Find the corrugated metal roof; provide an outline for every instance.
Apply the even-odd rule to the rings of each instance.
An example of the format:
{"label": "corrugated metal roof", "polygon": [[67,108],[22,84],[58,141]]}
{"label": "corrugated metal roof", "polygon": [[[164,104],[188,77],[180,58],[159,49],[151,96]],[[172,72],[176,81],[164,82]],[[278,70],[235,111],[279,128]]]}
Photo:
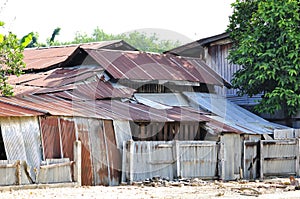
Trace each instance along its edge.
{"label": "corrugated metal roof", "polygon": [[40,48],[31,48],[25,49],[23,53],[24,57],[24,61],[26,64],[26,68],[23,70],[35,70],[46,69],[55,66],[60,67],[60,65],[64,64],[73,56],[78,52],[78,56],[82,56],[82,59],[84,59],[85,55],[80,54],[80,49],[105,49],[128,50],[132,50],[134,51],[138,49],[121,40],[114,40],[112,41],[107,41],[95,42],[80,44],[76,44],[64,46],[59,46]]}
{"label": "corrugated metal roof", "polygon": [[69,116],[78,116],[95,118],[106,119],[126,120],[141,121],[156,121],[160,122],[175,121],[194,121],[203,122],[209,120],[208,118],[194,111],[189,110],[176,107],[166,110],[155,109],[144,105],[125,102],[121,102],[116,100],[99,100],[73,101],[65,100],[56,96],[51,94],[36,96],[33,95],[20,97],[4,98],[5,97],[0,98],[0,102],[11,103],[9,104],[17,105],[24,108],[30,108],[47,112],[52,115]]}
{"label": "corrugated metal roof", "polygon": [[74,45],[76,46],[65,46],[59,47],[41,48],[29,49],[25,49],[23,53],[24,55],[24,59],[23,59],[26,64],[26,66],[25,70],[38,69],[48,68],[49,67],[63,62],[67,60],[75,51],[78,47],[78,45]]}
{"label": "corrugated metal roof", "polygon": [[189,60],[184,58],[178,57],[171,55],[163,55],[154,53],[121,51],[101,50],[86,50],[91,57],[96,61],[111,75],[116,79],[145,80],[164,80],[183,81],[198,82],[208,84],[223,86],[227,82],[205,64],[202,60],[198,59]]}
{"label": "corrugated metal roof", "polygon": [[213,42],[229,38],[229,33],[223,33],[209,37],[200,39],[196,41],[191,42],[175,48],[164,52],[164,53],[169,54],[177,55],[182,56],[188,56],[195,57],[199,58],[202,52],[204,52],[203,46],[204,46]]}
{"label": "corrugated metal roof", "polygon": [[0,102],[0,117],[18,116],[34,116],[43,115],[44,113],[40,111],[35,110],[11,104],[3,102]]}
{"label": "corrugated metal roof", "polygon": [[[211,119],[205,124],[205,125],[214,131],[215,134],[225,132],[237,133],[241,133],[243,132],[229,125],[224,121],[220,121],[220,117],[216,116],[209,115],[209,113],[204,111],[198,107],[194,108],[190,107],[190,105],[188,101],[183,94],[177,93],[170,93],[156,94],[150,93],[152,94],[146,93],[148,94],[135,93],[134,96],[138,102],[154,108],[165,109],[170,109],[170,107],[181,107],[181,110],[183,110],[193,112],[203,115]],[[186,113],[183,111],[182,114],[183,115]]]}
{"label": "corrugated metal roof", "polygon": [[93,99],[114,98],[128,98],[132,96],[136,89],[133,89],[108,82],[104,82],[105,80],[102,76],[104,75],[103,70],[99,67],[71,67],[73,68],[54,69],[50,71],[46,72],[42,72],[37,74],[25,74],[19,77],[13,76],[9,78],[9,83],[14,84],[15,95],[34,94],[32,93],[38,94],[55,93],[55,95],[68,99],[73,100]]}
{"label": "corrugated metal roof", "polygon": [[269,122],[245,109],[231,102],[225,98],[214,94],[204,93],[197,93],[183,92],[188,98],[190,100],[198,106],[205,110],[213,113],[220,117],[212,117],[212,119],[216,120],[219,118],[220,122],[228,125],[245,133],[254,134],[272,134],[275,129],[288,129],[289,127]]}
{"label": "corrugated metal roof", "polygon": [[112,40],[110,41],[106,41],[96,42],[86,43],[80,44],[80,48],[85,49],[104,49],[121,50],[129,50],[133,51],[137,50],[137,49],[126,42],[122,40]]}

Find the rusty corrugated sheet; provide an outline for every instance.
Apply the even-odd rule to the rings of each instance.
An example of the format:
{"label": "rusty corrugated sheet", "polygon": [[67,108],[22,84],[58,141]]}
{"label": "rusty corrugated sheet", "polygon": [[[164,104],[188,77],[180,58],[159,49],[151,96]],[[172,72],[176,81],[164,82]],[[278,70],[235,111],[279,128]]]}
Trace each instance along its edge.
{"label": "rusty corrugated sheet", "polygon": [[64,158],[68,158],[71,160],[75,159],[73,153],[74,155],[73,149],[74,143],[76,139],[75,130],[75,126],[74,121],[65,119],[63,118],[59,118],[60,127],[61,131],[61,135],[63,156]]}
{"label": "rusty corrugated sheet", "polygon": [[182,121],[195,121],[204,122],[209,120],[207,117],[196,111],[182,107],[174,107],[168,110],[156,109],[144,105],[118,101],[116,100],[77,101],[73,101],[65,100],[54,95],[49,94],[47,95],[35,95],[21,97],[7,98],[1,98],[0,102],[2,101],[24,107],[40,110],[44,112],[48,112],[53,115],[66,116],[79,116],[91,118],[106,119],[128,120],[133,121],[157,121],[161,122]]}
{"label": "rusty corrugated sheet", "polygon": [[61,146],[60,142],[61,142],[59,133],[59,129],[58,118],[54,117],[43,117],[41,118],[40,119],[40,124],[41,128],[42,140],[44,152],[44,159],[60,158],[62,157],[61,150]]}
{"label": "rusty corrugated sheet", "polygon": [[82,185],[90,186],[93,185],[93,169],[91,157],[91,151],[89,135],[88,119],[84,118],[76,118],[76,122],[78,133],[78,139],[81,141],[82,145],[82,149],[81,153],[82,161],[81,169],[82,175],[81,174]]}
{"label": "rusty corrugated sheet", "polygon": [[0,102],[0,117],[15,116],[34,116],[43,115],[44,113],[44,112],[24,107],[3,102]]}
{"label": "rusty corrugated sheet", "polygon": [[184,58],[171,55],[163,55],[151,53],[139,52],[127,52],[103,50],[86,50],[91,57],[96,61],[110,74],[117,79],[146,80],[166,80],[185,81],[205,83],[210,84],[223,86],[225,81],[216,73],[209,68],[204,62],[199,59],[197,62],[201,62],[201,64],[196,64]]}
{"label": "rusty corrugated sheet", "polygon": [[113,126],[113,121],[109,120],[105,120],[103,121],[104,125],[104,136],[106,143],[107,153],[106,153],[108,161],[109,171],[109,185],[118,185],[120,180],[121,173],[120,173],[122,166],[122,160],[120,152],[117,146],[115,134]]}
{"label": "rusty corrugated sheet", "polygon": [[75,51],[78,47],[78,45],[74,45],[72,46],[67,46],[57,47],[45,48],[31,49],[27,49],[23,52],[24,56],[24,61],[26,64],[26,69],[24,70],[38,69],[42,69],[47,68],[51,66],[59,64],[67,60]]}
{"label": "rusty corrugated sheet", "polygon": [[103,121],[96,120],[92,119],[88,120],[89,127],[90,143],[91,149],[90,147],[92,161],[93,165],[93,171],[94,181],[93,185],[109,185],[109,164],[107,156],[108,156],[108,152],[106,144],[106,139],[104,135],[103,126]]}

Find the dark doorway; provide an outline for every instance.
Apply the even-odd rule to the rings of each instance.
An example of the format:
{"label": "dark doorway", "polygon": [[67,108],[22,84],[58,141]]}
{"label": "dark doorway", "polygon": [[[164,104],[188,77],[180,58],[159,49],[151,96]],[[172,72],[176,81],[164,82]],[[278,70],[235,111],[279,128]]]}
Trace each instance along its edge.
{"label": "dark doorway", "polygon": [[7,158],[4,144],[2,135],[1,126],[0,127],[0,160],[7,160]]}

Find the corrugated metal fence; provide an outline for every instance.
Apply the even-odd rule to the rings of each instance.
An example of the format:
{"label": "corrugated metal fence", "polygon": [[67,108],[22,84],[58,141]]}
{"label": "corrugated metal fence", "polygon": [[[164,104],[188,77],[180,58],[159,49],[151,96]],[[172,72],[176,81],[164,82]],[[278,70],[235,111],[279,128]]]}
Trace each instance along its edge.
{"label": "corrugated metal fence", "polygon": [[175,178],[186,177],[192,178],[197,177],[208,179],[218,178],[218,168],[220,167],[219,163],[221,163],[219,155],[224,153],[218,153],[223,149],[217,142],[209,141],[157,141],[153,142],[141,141],[135,142],[130,141],[124,142],[123,155],[122,182],[128,182],[139,181],[156,176],[159,176],[163,178],[168,178],[171,180]]}
{"label": "corrugated metal fence", "polygon": [[262,178],[266,176],[283,176],[294,175],[299,176],[300,172],[299,171],[300,150],[299,139],[292,140],[264,140],[260,141],[260,149],[261,153],[260,160],[260,177]]}

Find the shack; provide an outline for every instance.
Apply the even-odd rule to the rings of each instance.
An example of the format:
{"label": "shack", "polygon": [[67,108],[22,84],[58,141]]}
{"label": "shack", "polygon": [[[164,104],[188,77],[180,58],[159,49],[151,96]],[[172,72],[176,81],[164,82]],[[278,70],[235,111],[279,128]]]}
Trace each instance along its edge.
{"label": "shack", "polygon": [[[75,173],[70,165],[76,162],[74,152],[74,142],[81,141],[82,145],[81,150],[81,185],[117,185],[122,181],[130,182],[159,175],[172,179],[182,177],[199,177],[209,179],[220,179],[229,180],[236,179],[240,174],[241,168],[247,168],[251,162],[244,163],[244,141],[257,143],[261,140],[272,139],[275,130],[285,131],[287,127],[271,124],[266,125],[261,119],[253,126],[244,123],[253,121],[235,119],[230,111],[241,110],[226,103],[228,113],[223,114],[222,109],[215,111],[220,108],[219,99],[208,101],[204,98],[216,93],[218,88],[223,89],[230,84],[213,70],[199,58],[184,58],[173,55],[142,52],[137,51],[122,42],[117,45],[112,44],[112,50],[99,44],[94,47],[90,44],[30,50],[25,53],[25,61],[29,63],[25,74],[19,77],[10,76],[9,82],[13,85],[17,95],[11,98],[1,97],[0,102],[24,109],[34,110],[41,114],[35,116],[34,125],[36,138],[35,145],[40,154],[36,165],[25,159],[28,165],[33,168],[38,168],[38,163],[65,160],[62,164],[67,166],[69,175],[62,180],[76,181]],[[11,134],[20,134],[20,129],[14,127]],[[12,155],[16,151],[17,145],[11,148]],[[261,167],[253,167],[251,175]],[[7,160],[14,160],[14,156],[6,156]],[[254,151],[248,159],[254,159]],[[16,126],[23,125],[23,119]],[[119,49],[123,44],[125,49]],[[8,149],[4,144],[6,154]],[[237,149],[232,151],[234,145]],[[289,130],[294,133],[294,129]]]}

